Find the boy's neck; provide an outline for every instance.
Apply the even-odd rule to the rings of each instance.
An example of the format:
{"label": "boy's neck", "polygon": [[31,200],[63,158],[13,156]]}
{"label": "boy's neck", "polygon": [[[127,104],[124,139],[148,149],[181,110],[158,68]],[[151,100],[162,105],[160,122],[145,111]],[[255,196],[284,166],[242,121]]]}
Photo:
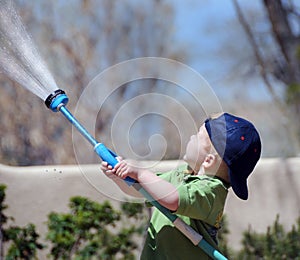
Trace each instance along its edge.
{"label": "boy's neck", "polygon": [[222,174],[219,173],[215,174],[215,178],[216,177],[220,179],[227,184],[230,185],[230,182],[229,175],[226,171],[226,173],[222,173]]}
{"label": "boy's neck", "polygon": [[205,170],[204,167],[201,166],[199,171],[194,171],[193,174],[196,175],[205,175],[214,176],[220,179],[229,184],[230,184],[229,174],[228,171],[228,166],[227,168],[226,164],[221,163],[221,164],[217,172],[212,173]]}

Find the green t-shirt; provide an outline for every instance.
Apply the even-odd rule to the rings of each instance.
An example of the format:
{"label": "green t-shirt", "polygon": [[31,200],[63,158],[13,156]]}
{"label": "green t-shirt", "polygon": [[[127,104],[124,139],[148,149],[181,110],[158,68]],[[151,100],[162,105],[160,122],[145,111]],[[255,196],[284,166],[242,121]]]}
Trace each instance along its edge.
{"label": "green t-shirt", "polygon": [[[213,227],[219,229],[228,190],[228,186],[219,179],[215,177],[205,175],[199,176],[191,175],[187,165],[183,165],[175,170],[158,175],[176,186],[179,193],[179,207],[175,213],[184,221],[202,235],[204,239],[214,247],[218,247],[208,232]],[[141,260],[149,259],[153,260],[160,259],[169,259],[173,260],[180,259],[210,259],[202,249],[196,246],[178,230],[174,226],[170,220],[156,209],[154,209],[150,222],[144,247],[141,256]]]}

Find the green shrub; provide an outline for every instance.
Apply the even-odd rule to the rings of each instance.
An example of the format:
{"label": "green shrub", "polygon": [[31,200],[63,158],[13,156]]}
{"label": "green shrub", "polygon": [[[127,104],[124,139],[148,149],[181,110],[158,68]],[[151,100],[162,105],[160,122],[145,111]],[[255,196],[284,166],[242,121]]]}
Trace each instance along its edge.
{"label": "green shrub", "polygon": [[[84,197],[77,196],[70,199],[69,208],[69,213],[57,213],[53,212],[48,215],[48,229],[47,238],[50,243],[50,257],[54,259],[74,259],[78,260],[89,259],[136,259],[137,240],[139,245],[146,226],[146,218],[145,209],[142,204],[124,203],[121,206],[122,213],[112,207],[108,200],[101,204]],[[258,233],[250,229],[243,233],[242,249],[236,252],[229,245],[227,237],[229,230],[226,215],[223,219],[222,229],[218,233],[220,251],[229,259],[254,259],[260,259],[265,260],[276,259],[296,259],[300,260],[300,216],[292,227],[290,231],[285,231],[283,225],[279,223],[279,216],[277,216],[273,224],[267,228],[266,233]],[[39,237],[33,224],[29,224],[24,227],[8,225],[13,218],[5,215],[4,212],[7,207],[4,203],[6,186],[0,184],[0,259],[36,259],[37,251],[46,247],[37,241]],[[9,245],[5,256],[4,257],[3,245],[5,242]]]}
{"label": "green shrub", "polygon": [[243,246],[242,250],[238,254],[238,259],[263,259],[267,260],[272,259],[294,259],[300,259],[300,216],[298,219],[296,225],[293,225],[290,231],[286,232],[282,224],[279,223],[279,216],[277,216],[275,221],[272,226],[268,227],[268,228],[265,234],[259,234],[255,232],[250,229],[248,231],[244,232],[242,244]]}
{"label": "green shrub", "polygon": [[128,221],[128,218],[137,216],[143,210],[137,203],[136,207],[123,204],[122,208],[127,210],[122,214],[113,208],[107,200],[102,204],[92,201],[86,198],[78,196],[71,198],[69,206],[70,208],[70,213],[50,213],[48,217],[48,231],[47,238],[51,243],[51,255],[56,259],[68,259],[72,258],[79,259],[90,259],[93,257],[96,259],[114,259],[118,256],[124,259],[134,259],[134,251],[138,246],[133,240],[133,235],[140,235],[139,228],[129,224],[125,229],[124,225],[119,225],[123,217]]}
{"label": "green shrub", "polygon": [[27,259],[35,259],[38,250],[44,248],[44,245],[38,242],[39,235],[36,233],[34,224],[28,224],[26,227],[10,226],[7,225],[9,220],[13,220],[13,218],[9,217],[4,214],[4,210],[7,209],[7,205],[4,204],[5,197],[5,193],[6,185],[0,185],[0,246],[0,259],[4,259],[4,250],[3,243],[10,243],[5,258],[6,260]]}

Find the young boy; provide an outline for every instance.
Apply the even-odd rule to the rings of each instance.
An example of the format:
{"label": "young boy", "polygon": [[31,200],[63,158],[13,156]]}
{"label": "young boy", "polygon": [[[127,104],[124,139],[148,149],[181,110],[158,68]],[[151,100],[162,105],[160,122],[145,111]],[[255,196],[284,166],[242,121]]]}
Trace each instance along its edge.
{"label": "young boy", "polygon": [[[133,166],[122,159],[113,169],[106,162],[102,162],[102,170],[119,185],[122,190],[129,193],[129,189],[122,179],[128,176],[138,181],[160,204],[176,214],[189,225],[202,235],[206,241],[216,248],[217,244],[216,234],[219,229],[227,194],[230,186],[238,197],[244,200],[248,199],[247,179],[260,157],[261,145],[259,134],[253,125],[248,121],[230,114],[226,113],[214,118],[207,119],[196,135],[191,136],[186,148],[184,159],[187,164],[167,173],[155,174],[148,170]],[[210,259],[199,247],[194,246],[184,235],[180,233],[164,215],[155,209],[151,218],[144,247],[140,259]]]}

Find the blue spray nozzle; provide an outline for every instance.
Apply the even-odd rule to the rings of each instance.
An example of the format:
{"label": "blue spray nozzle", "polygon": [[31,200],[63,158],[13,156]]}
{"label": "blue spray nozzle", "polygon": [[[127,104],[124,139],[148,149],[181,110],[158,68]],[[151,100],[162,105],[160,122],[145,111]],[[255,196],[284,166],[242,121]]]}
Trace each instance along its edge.
{"label": "blue spray nozzle", "polygon": [[60,89],[56,90],[46,98],[45,102],[46,106],[54,112],[57,112],[59,107],[61,104],[66,105],[68,102],[68,98],[64,91]]}

